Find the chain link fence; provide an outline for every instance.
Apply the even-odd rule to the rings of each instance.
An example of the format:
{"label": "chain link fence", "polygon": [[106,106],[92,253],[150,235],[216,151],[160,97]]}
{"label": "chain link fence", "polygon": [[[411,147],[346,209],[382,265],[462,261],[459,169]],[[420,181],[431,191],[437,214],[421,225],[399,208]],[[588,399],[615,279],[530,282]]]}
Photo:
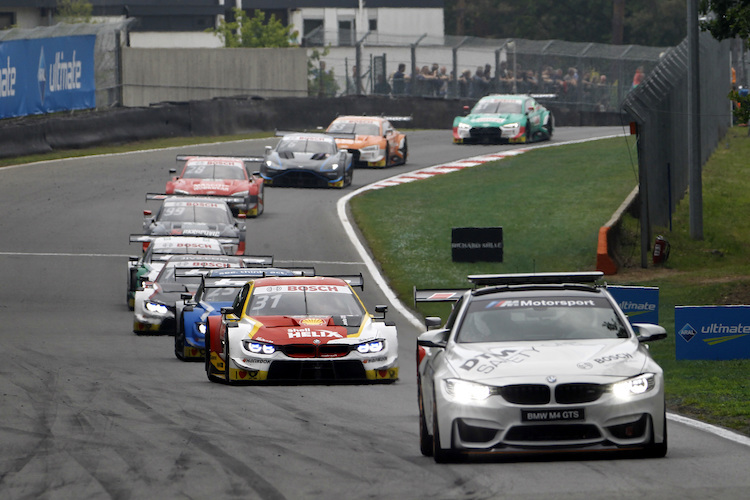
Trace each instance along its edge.
{"label": "chain link fence", "polygon": [[365,95],[370,94],[443,98],[477,98],[489,93],[522,93],[555,95],[558,103],[572,109],[586,111],[618,111],[620,103],[640,77],[638,73],[647,75],[672,48],[631,45],[620,46],[590,43],[567,42],[558,40],[484,39],[473,37],[386,36],[371,33],[358,40],[343,37],[351,42],[346,46],[324,47],[319,44],[332,35],[319,31],[304,39],[310,55],[319,54],[323,67],[315,65],[310,73],[309,92],[311,96]]}

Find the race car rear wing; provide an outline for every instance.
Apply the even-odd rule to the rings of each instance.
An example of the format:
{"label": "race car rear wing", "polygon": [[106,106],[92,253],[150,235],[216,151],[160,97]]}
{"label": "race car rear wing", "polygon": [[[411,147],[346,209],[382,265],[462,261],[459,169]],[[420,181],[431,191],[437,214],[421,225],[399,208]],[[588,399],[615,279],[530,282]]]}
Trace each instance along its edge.
{"label": "race car rear wing", "polygon": [[290,131],[276,130],[274,134],[278,137],[282,137],[287,135],[302,134],[312,134],[310,133],[323,134],[334,138],[347,139],[352,139],[352,140],[356,138],[356,134],[352,133],[329,133],[324,130],[320,129],[321,130],[307,131]]}
{"label": "race car rear wing", "polygon": [[357,287],[364,291],[364,284],[363,275],[360,273],[356,275],[326,275],[324,276],[341,279],[348,283],[352,288]]}
{"label": "race car rear wing", "polygon": [[242,256],[242,260],[246,265],[250,266],[254,266],[269,267],[273,265],[274,260],[273,256],[267,255],[258,255],[256,256]]}
{"label": "race car rear wing", "polygon": [[[165,235],[130,234],[129,239],[129,243],[149,243],[159,238],[169,237],[171,236]],[[237,245],[240,241],[240,237],[229,238],[231,237],[219,237],[195,235],[181,235],[181,237],[190,238],[209,238],[217,241],[221,244],[233,244]],[[273,257],[271,257],[271,263],[267,265],[272,265]]]}
{"label": "race car rear wing", "polygon": [[183,154],[176,156],[176,162],[184,164],[187,160],[195,158],[212,158],[221,159],[223,158],[235,160],[240,160],[246,162],[261,162],[265,158],[257,156],[243,156],[221,155],[199,154],[191,154],[187,155]]}
{"label": "race car rear wing", "polygon": [[227,196],[219,195],[197,194],[177,194],[155,193],[146,193],[146,201],[153,200],[164,200],[168,198],[178,197],[187,198],[208,198],[212,200],[224,201],[228,203],[241,203],[245,201],[245,197],[241,196]]}
{"label": "race car rear wing", "polygon": [[457,302],[470,288],[454,289],[418,289],[414,286],[413,291],[415,308],[419,302]]}

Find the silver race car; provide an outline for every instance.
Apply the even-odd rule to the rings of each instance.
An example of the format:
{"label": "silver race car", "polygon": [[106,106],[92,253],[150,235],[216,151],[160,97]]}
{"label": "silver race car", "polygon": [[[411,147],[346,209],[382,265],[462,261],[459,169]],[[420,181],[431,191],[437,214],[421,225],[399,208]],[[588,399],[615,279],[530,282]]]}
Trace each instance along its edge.
{"label": "silver race car", "polygon": [[421,452],[441,463],[468,454],[578,450],[633,450],[645,456],[660,457],[668,452],[663,371],[650,356],[646,342],[666,338],[665,328],[651,324],[631,324],[600,280],[602,272],[469,276],[478,288],[465,290],[415,290],[415,302],[448,301],[457,302],[443,328],[439,318],[426,318],[428,331],[418,337],[418,396]]}

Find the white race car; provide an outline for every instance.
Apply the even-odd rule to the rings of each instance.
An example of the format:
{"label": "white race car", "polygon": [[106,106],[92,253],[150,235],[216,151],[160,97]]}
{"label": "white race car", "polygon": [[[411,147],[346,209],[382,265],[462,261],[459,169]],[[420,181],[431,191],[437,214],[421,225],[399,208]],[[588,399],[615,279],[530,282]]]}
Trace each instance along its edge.
{"label": "white race car", "polygon": [[362,276],[345,277],[272,277],[255,279],[242,288],[231,307],[223,307],[219,317],[209,317],[209,326],[205,341],[206,350],[206,370],[209,380],[222,383],[263,382],[393,382],[398,379],[398,346],[396,326],[385,319],[386,306],[376,306],[375,311],[383,316],[376,318],[369,314],[351,286],[362,286]]}
{"label": "white race car", "polygon": [[469,276],[478,288],[466,290],[415,290],[415,301],[456,301],[453,309],[443,329],[429,330],[440,325],[440,318],[426,318],[428,331],[418,337],[418,393],[421,452],[441,463],[469,454],[563,450],[633,450],[650,457],[662,457],[668,452],[663,372],[650,356],[646,342],[666,338],[666,329],[652,324],[631,324],[603,284],[599,284],[601,272]]}

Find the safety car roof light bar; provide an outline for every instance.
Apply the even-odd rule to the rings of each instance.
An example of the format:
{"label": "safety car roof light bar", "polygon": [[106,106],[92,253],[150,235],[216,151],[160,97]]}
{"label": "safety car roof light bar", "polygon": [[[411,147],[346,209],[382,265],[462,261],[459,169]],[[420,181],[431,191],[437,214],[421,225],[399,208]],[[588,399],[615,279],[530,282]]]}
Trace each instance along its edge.
{"label": "safety car roof light bar", "polygon": [[469,275],[467,279],[476,286],[528,285],[531,284],[568,284],[573,283],[577,284],[590,283],[595,283],[603,278],[603,272],[598,271],[582,272],[560,272],[538,273],[495,274],[475,275]]}

